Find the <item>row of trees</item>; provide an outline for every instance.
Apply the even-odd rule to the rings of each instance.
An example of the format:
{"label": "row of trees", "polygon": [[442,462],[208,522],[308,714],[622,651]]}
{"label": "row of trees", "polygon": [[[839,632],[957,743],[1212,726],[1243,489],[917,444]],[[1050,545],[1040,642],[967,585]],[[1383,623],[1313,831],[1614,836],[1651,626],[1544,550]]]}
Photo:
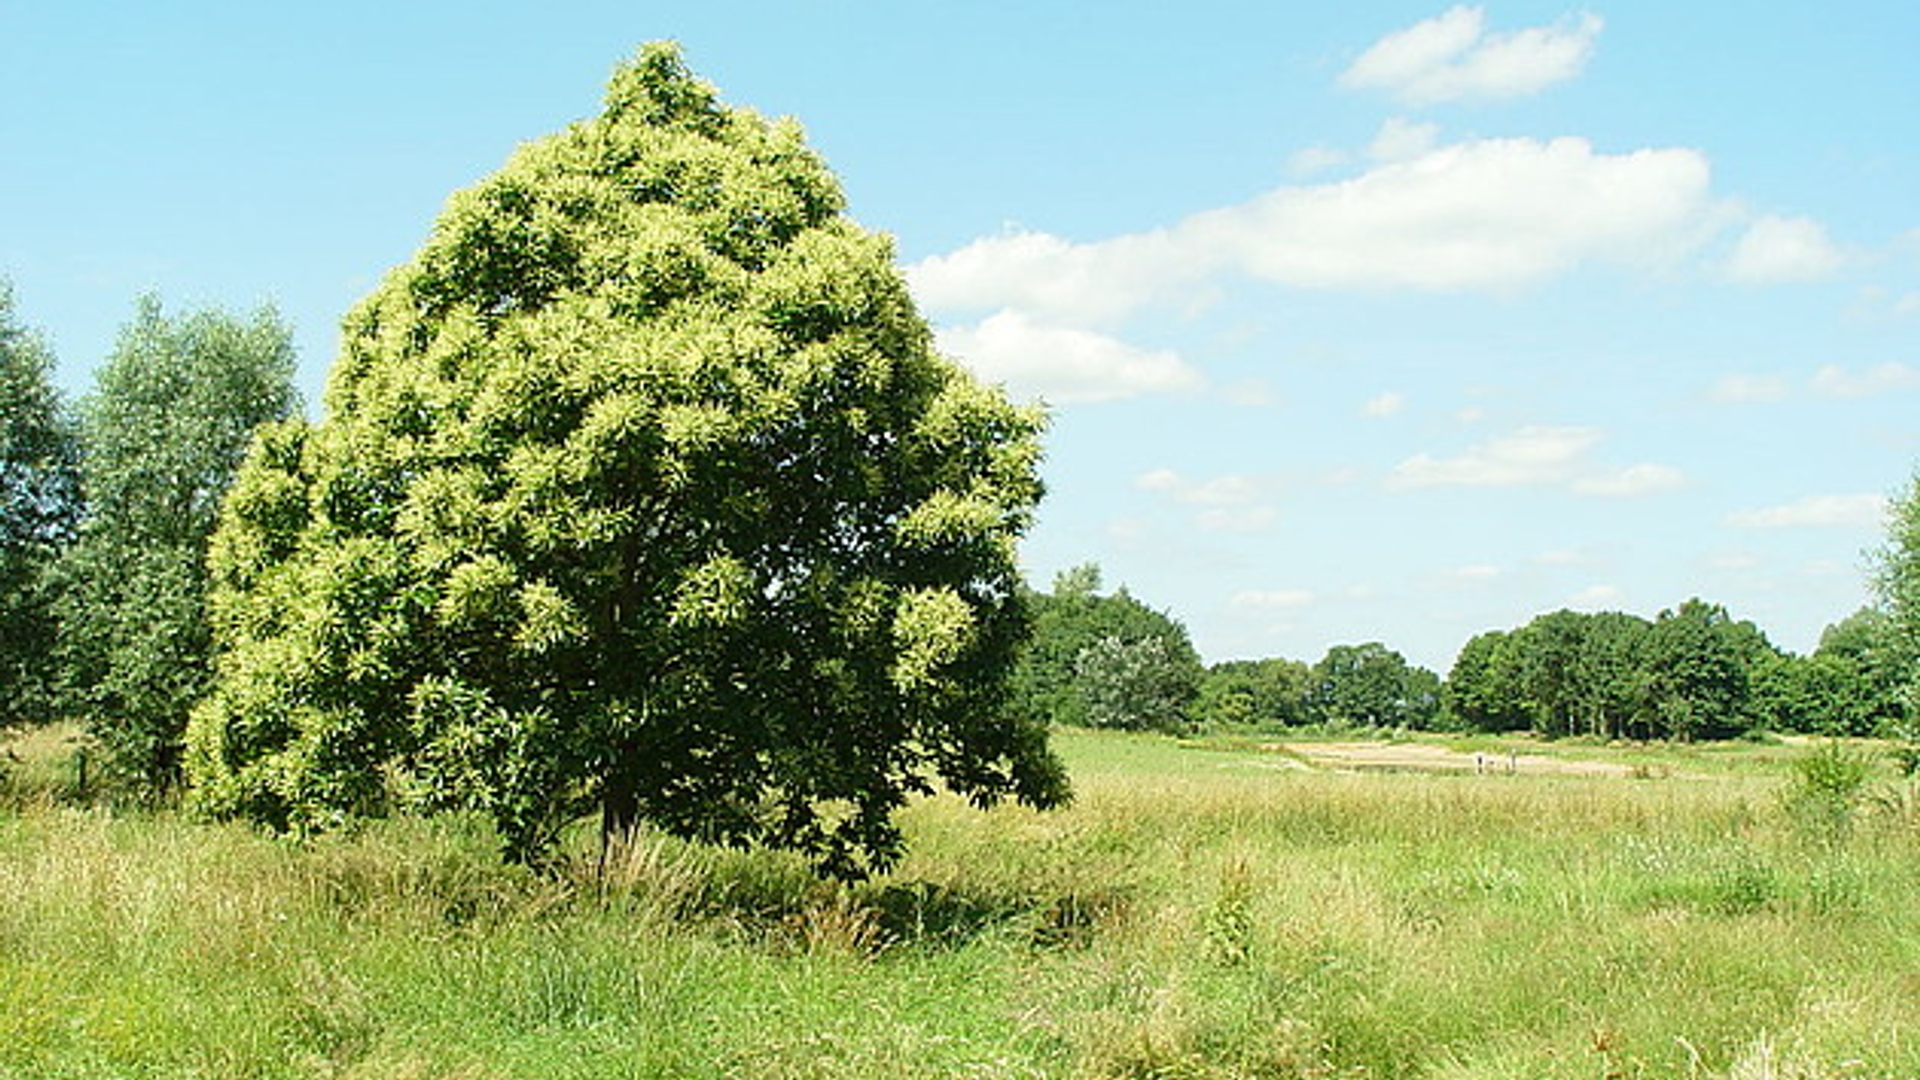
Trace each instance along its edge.
{"label": "row of trees", "polygon": [[55,388],[53,351],[15,317],[10,286],[0,282],[0,626],[0,728],[61,718],[79,719],[104,753],[105,771],[134,795],[163,797],[179,783],[187,715],[207,687],[211,645],[208,621],[206,551],[223,497],[259,423],[288,416],[298,407],[290,329],[270,308],[240,318],[214,309],[169,316],[155,297],[142,297],[86,396],[71,404]]}
{"label": "row of trees", "polygon": [[1274,730],[1309,725],[1349,728],[1514,732],[1610,739],[1719,739],[1758,730],[1854,736],[1905,735],[1909,730],[1915,675],[1914,651],[1896,616],[1883,608],[1869,607],[1828,628],[1815,651],[1803,657],[1778,649],[1754,623],[1733,618],[1723,606],[1693,599],[1650,620],[1622,612],[1553,611],[1512,630],[1484,632],[1465,643],[1445,681],[1379,642],[1333,646],[1314,664],[1279,658],[1201,664],[1181,623],[1121,590],[1101,596],[1098,568],[1087,566],[1060,575],[1051,594],[1034,594],[1037,634],[1015,677],[1022,706],[1057,723],[1154,730]]}
{"label": "row of trees", "polygon": [[1758,729],[1864,736],[1894,733],[1904,721],[1912,664],[1887,613],[1870,607],[1827,629],[1814,653],[1799,657],[1775,647],[1753,623],[1734,619],[1724,607],[1694,599],[1649,621],[1629,614],[1561,611],[1542,616],[1515,630],[1478,635],[1464,646],[1446,683],[1445,715],[1463,729],[1639,739],[1727,738]]}
{"label": "row of trees", "polygon": [[1432,727],[1442,698],[1440,678],[1379,643],[1335,646],[1315,665],[1280,658],[1203,665],[1181,621],[1136,599],[1125,587],[1103,594],[1101,569],[1089,563],[1058,574],[1051,592],[1030,592],[1028,602],[1034,613],[1034,635],[1014,671],[1015,707],[1053,723],[1137,730],[1182,731],[1203,728],[1236,729],[1275,728],[1312,724],[1347,727]]}

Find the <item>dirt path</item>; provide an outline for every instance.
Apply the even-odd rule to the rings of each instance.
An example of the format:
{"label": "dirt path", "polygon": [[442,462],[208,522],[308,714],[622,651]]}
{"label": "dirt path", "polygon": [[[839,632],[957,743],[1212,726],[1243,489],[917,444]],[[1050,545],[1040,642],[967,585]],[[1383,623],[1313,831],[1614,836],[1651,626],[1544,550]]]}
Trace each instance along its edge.
{"label": "dirt path", "polygon": [[1573,760],[1536,755],[1490,752],[1462,752],[1432,745],[1367,742],[1304,742],[1275,744],[1272,749],[1289,754],[1321,769],[1356,771],[1381,770],[1476,772],[1495,774],[1633,776],[1634,767],[1620,763]]}

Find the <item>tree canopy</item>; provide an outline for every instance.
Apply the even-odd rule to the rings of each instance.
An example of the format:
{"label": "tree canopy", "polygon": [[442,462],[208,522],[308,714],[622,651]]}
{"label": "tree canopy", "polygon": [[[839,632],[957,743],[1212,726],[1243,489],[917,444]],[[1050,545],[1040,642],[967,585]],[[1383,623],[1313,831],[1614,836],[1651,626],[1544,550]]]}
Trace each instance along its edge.
{"label": "tree canopy", "polygon": [[1187,724],[1205,671],[1183,624],[1135,598],[1123,587],[1104,595],[1101,569],[1086,563],[1058,574],[1051,593],[1034,593],[1030,599],[1036,615],[1031,644],[1023,651],[1014,680],[1017,708],[1044,723],[1142,729],[1175,730]]}
{"label": "tree canopy", "polygon": [[82,480],[86,509],[79,536],[59,566],[62,619],[61,659],[69,707],[105,747],[113,770],[143,794],[163,793],[179,780],[187,715],[207,687],[210,643],[206,610],[208,546],[220,505],[258,425],[286,417],[297,408],[291,329],[268,307],[242,319],[211,308],[170,317],[155,296],[142,297],[81,407]]}
{"label": "tree canopy", "polygon": [[1006,710],[1007,674],[1029,627],[1014,554],[1037,500],[1042,419],[938,355],[883,239],[846,218],[839,184],[794,124],[723,105],[670,45],[654,44],[615,72],[600,115],[519,149],[501,170],[451,199],[423,248],[348,315],[320,424],[281,423],[259,438],[226,505],[212,553],[219,675],[191,730],[191,764],[200,806],[300,830],[394,808],[479,810],[492,816],[511,855],[538,859],[567,824],[596,809],[608,836],[647,822],[684,836],[798,849],[828,873],[852,877],[889,864],[901,850],[891,811],[938,780],[984,805],[1008,796],[1045,807],[1067,795],[1042,727]]}
{"label": "tree canopy", "polygon": [[0,279],[0,729],[13,722],[47,719],[51,715],[52,665],[49,661],[57,631],[49,566],[71,540],[79,512],[77,435],[70,414],[52,382],[54,355],[40,337],[15,321],[11,285]]}
{"label": "tree canopy", "polygon": [[1305,703],[1308,715],[1317,722],[1337,727],[1428,727],[1437,713],[1441,689],[1440,680],[1433,673],[1409,664],[1401,654],[1376,641],[1359,645],[1333,645],[1309,673]]}

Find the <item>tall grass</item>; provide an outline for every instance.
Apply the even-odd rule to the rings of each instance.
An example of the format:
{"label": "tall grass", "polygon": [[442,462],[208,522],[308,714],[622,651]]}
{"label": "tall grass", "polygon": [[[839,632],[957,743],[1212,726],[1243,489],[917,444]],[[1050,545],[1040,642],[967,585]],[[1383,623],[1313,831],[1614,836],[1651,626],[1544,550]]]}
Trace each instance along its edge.
{"label": "tall grass", "polygon": [[[1894,800],[1855,799],[1844,836],[1813,835],[1795,815],[1793,759],[1766,748],[1660,779],[1449,775],[1342,775],[1283,768],[1271,752],[1185,747],[1160,739],[1066,734],[1059,742],[1075,774],[1079,800],[1067,812],[973,811],[950,799],[927,800],[906,814],[913,852],[895,875],[851,888],[819,884],[785,857],[707,849],[645,834],[604,861],[587,852],[552,875],[502,867],[477,821],[388,822],[302,846],[162,815],[117,817],[29,797],[0,812],[0,1077],[1134,1077],[1735,1078],[1920,1077],[1920,831]],[[1897,791],[1888,769],[1863,790]]]}

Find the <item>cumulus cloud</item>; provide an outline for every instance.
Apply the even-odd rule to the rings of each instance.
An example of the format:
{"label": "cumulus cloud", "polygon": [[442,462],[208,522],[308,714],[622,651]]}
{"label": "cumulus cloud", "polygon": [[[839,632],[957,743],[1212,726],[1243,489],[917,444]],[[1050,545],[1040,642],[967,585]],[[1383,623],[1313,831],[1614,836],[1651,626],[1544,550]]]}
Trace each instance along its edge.
{"label": "cumulus cloud", "polygon": [[1006,384],[1016,396],[1035,396],[1057,403],[1104,401],[1153,394],[1196,391],[1204,385],[1204,377],[1172,350],[1144,350],[1091,330],[1042,324],[1017,310],[1003,310],[973,326],[942,327],[936,336],[940,347],[985,380]]}
{"label": "cumulus cloud", "polygon": [[1278,510],[1265,500],[1266,484],[1254,477],[1233,473],[1198,481],[1170,469],[1162,468],[1143,474],[1134,481],[1137,488],[1166,496],[1179,503],[1195,507],[1194,521],[1202,529],[1214,532],[1258,532],[1268,528],[1278,520]]}
{"label": "cumulus cloud", "polygon": [[910,286],[921,303],[936,310],[981,311],[1012,307],[1082,323],[1104,323],[1134,310],[1172,285],[1204,274],[1203,254],[1178,243],[1164,232],[1129,235],[1095,244],[1081,244],[1042,232],[1016,231],[977,240],[949,254],[930,257],[906,268]]}
{"label": "cumulus cloud", "polygon": [[1685,486],[1687,482],[1684,473],[1670,466],[1643,463],[1621,469],[1597,472],[1579,477],[1572,481],[1570,488],[1575,494],[1612,498],[1629,498],[1671,491]]}
{"label": "cumulus cloud", "polygon": [[1534,284],[1592,262],[1637,263],[1684,248],[1713,213],[1707,159],[1692,149],[1643,150],[1622,154],[1598,153],[1584,138],[1481,139],[1440,146],[1411,159],[1386,163],[1350,179],[1322,184],[1282,186],[1241,204],[1200,212],[1168,228],[1086,244],[1038,232],[1015,232],[981,239],[908,268],[908,277],[921,304],[934,311],[986,311],[1011,307],[1071,322],[1097,325],[1118,320],[1151,302],[1176,299],[1217,274],[1236,273],[1278,285],[1313,288],[1403,288],[1438,291],[1503,290]]}
{"label": "cumulus cloud", "polygon": [[1368,48],[1340,77],[1340,84],[1352,89],[1381,90],[1410,105],[1428,105],[1457,100],[1497,100],[1526,96],[1578,75],[1590,57],[1605,23],[1597,14],[1581,13],[1553,25],[1505,33],[1487,33],[1485,8],[1458,5],[1443,14],[1387,35]]}
{"label": "cumulus cloud", "polygon": [[1810,218],[1767,215],[1752,223],[1738,242],[1725,267],[1727,277],[1737,282],[1756,284],[1773,284],[1816,280],[1830,275],[1840,268],[1845,258],[1820,224]]}
{"label": "cumulus cloud", "polygon": [[1440,457],[1423,453],[1403,461],[1389,476],[1388,487],[1399,489],[1439,487],[1513,487],[1542,486],[1563,487],[1576,495],[1613,498],[1637,497],[1673,490],[1686,484],[1684,473],[1670,466],[1646,463],[1620,468],[1597,467],[1590,460],[1592,450],[1604,440],[1604,434],[1594,428],[1533,425],[1479,444],[1454,457]]}
{"label": "cumulus cloud", "polygon": [[1809,496],[1795,502],[1769,507],[1735,512],[1726,519],[1730,526],[1747,529],[1834,528],[1880,528],[1884,523],[1887,507],[1886,497],[1875,494]]}
{"label": "cumulus cloud", "polygon": [[1812,378],[1811,385],[1816,393],[1826,397],[1857,398],[1868,397],[1920,388],[1920,369],[1897,362],[1888,362],[1857,373],[1836,365],[1826,365],[1819,369]]}
{"label": "cumulus cloud", "polygon": [[1408,459],[1395,468],[1390,479],[1391,486],[1406,488],[1461,486],[1470,487],[1506,487],[1565,483],[1575,474],[1589,450],[1601,441],[1604,435],[1595,429],[1578,427],[1529,426],[1509,435],[1492,439],[1453,457],[1437,457],[1423,453]]}
{"label": "cumulus cloud", "polygon": [[1581,590],[1568,598],[1567,607],[1579,610],[1593,610],[1610,609],[1618,607],[1624,595],[1622,589],[1610,584],[1597,584]]}
{"label": "cumulus cloud", "polygon": [[1368,156],[1378,162],[1394,162],[1417,158],[1429,152],[1438,144],[1440,129],[1436,124],[1414,122],[1399,118],[1391,118],[1385,122],[1368,147]]}
{"label": "cumulus cloud", "polygon": [[1779,376],[1735,374],[1721,378],[1708,390],[1708,399],[1716,403],[1729,404],[1748,404],[1780,401],[1787,397],[1789,390],[1787,381]]}
{"label": "cumulus cloud", "polygon": [[1171,469],[1162,468],[1150,471],[1137,478],[1136,485],[1140,489],[1168,495],[1183,503],[1213,506],[1232,506],[1248,504],[1260,496],[1261,489],[1259,481],[1245,475],[1231,474],[1203,480],[1193,480]]}
{"label": "cumulus cloud", "polygon": [[1822,365],[1802,385],[1776,375],[1730,375],[1719,380],[1706,393],[1710,401],[1727,404],[1743,404],[1781,401],[1805,392],[1819,397],[1849,399],[1874,397],[1920,389],[1920,368],[1894,361],[1856,370],[1836,364]]}
{"label": "cumulus cloud", "polygon": [[1286,165],[1287,174],[1298,177],[1312,176],[1346,165],[1350,156],[1342,150],[1321,146],[1312,146],[1298,151],[1290,156]]}
{"label": "cumulus cloud", "polygon": [[1198,214],[1176,227],[1169,238],[1182,246],[1215,253],[1246,274],[1277,284],[1327,288],[1401,287],[1426,290],[1503,289],[1536,283],[1590,261],[1632,262],[1692,230],[1708,207],[1709,170],[1704,157],[1692,150],[1646,150],[1620,155],[1597,154],[1584,138],[1559,138],[1544,142],[1528,139],[1482,139],[1440,147],[1414,159],[1386,164],[1350,180],[1318,186],[1280,188],[1241,205]]}

